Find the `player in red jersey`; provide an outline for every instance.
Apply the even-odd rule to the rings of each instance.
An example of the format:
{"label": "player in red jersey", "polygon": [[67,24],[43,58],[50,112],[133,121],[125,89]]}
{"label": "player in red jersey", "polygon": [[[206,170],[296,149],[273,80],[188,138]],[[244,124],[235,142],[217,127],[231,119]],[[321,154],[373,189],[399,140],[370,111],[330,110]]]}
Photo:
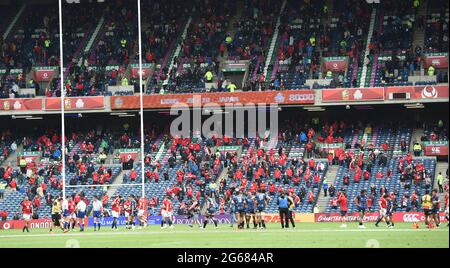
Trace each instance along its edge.
{"label": "player in red jersey", "polygon": [[138,214],[137,214],[140,225],[139,229],[140,228],[148,226],[147,225],[148,206],[148,203],[146,198],[145,197],[141,197],[138,201]]}
{"label": "player in red jersey", "polygon": [[173,204],[171,200],[170,201],[170,196],[167,195],[163,201],[162,203],[161,212],[162,219],[161,224],[161,229],[163,229],[167,228],[167,223],[169,226],[169,228],[174,228],[173,224],[172,223],[173,208]]}
{"label": "player in red jersey", "polygon": [[112,228],[113,229],[117,230],[118,229],[117,224],[117,218],[118,218],[120,214],[120,210],[121,196],[115,196],[112,202],[112,215],[113,219]]}
{"label": "player in red jersey", "polygon": [[347,228],[346,219],[348,208],[348,199],[347,199],[345,191],[341,191],[338,198],[338,203],[340,206],[340,211],[342,220],[341,228]]}
{"label": "player in red jersey", "polygon": [[386,195],[385,196],[381,196],[378,202],[379,214],[378,218],[375,224],[376,227],[378,227],[380,222],[384,219],[386,222],[387,223],[388,223],[387,218],[387,213],[386,215],[387,209],[387,201],[385,197]]}
{"label": "player in red jersey", "polygon": [[29,221],[31,220],[33,212],[33,207],[32,203],[28,198],[26,195],[24,199],[21,203],[23,218],[25,222],[24,226],[22,230],[24,233],[25,229],[28,233],[29,231]]}
{"label": "player in red jersey", "polygon": [[131,197],[129,197],[123,204],[124,207],[123,207],[126,220],[126,229],[130,229],[132,227],[129,224],[131,220]]}
{"label": "player in red jersey", "polygon": [[76,204],[72,197],[69,197],[68,201],[68,205],[69,221],[69,230],[74,230],[74,228],[76,224],[76,214],[75,212],[76,208]]}

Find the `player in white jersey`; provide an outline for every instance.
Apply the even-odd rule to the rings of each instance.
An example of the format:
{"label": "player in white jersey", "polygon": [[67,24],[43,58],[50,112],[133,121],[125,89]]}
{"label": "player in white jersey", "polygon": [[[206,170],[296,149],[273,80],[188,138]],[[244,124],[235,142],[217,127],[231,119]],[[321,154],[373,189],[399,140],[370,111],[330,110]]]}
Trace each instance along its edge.
{"label": "player in white jersey", "polygon": [[77,215],[78,221],[78,223],[80,227],[80,232],[83,232],[84,230],[84,222],[85,214],[87,206],[85,202],[84,203],[84,198],[80,198],[82,199],[77,203],[76,208]]}
{"label": "player in white jersey", "polygon": [[103,211],[103,205],[101,201],[99,200],[97,196],[94,196],[93,207],[93,213],[94,227],[94,231],[100,230],[100,225],[101,227],[100,221]]}
{"label": "player in white jersey", "polygon": [[63,220],[62,218],[63,224],[63,228],[66,230],[70,229],[68,228],[70,220],[69,207],[69,202],[67,198],[65,198],[64,200],[63,198],[62,204]]}

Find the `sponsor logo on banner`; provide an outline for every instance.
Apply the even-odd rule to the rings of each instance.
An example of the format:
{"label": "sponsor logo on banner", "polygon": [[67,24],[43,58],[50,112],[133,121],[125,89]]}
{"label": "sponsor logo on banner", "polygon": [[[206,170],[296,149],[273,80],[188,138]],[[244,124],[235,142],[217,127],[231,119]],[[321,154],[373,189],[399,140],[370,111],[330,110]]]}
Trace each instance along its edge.
{"label": "sponsor logo on banner", "polygon": [[[6,230],[13,229],[21,229],[25,226],[25,222],[22,220],[11,220],[9,221],[0,221],[0,229]],[[51,219],[40,219],[36,220],[31,220],[30,223],[30,229],[46,228],[50,228],[52,223]]]}
{"label": "sponsor logo on banner", "polygon": [[140,150],[141,149],[122,149],[120,150],[119,151],[119,157],[121,162],[127,162],[131,159],[136,160],[137,156],[138,157]]}
{"label": "sponsor logo on banner", "polygon": [[[145,79],[150,75],[152,74],[152,64],[143,64],[142,67],[142,78]],[[133,64],[131,70],[132,74],[132,78],[137,79],[140,77],[139,65],[135,64]]]}
{"label": "sponsor logo on banner", "polygon": [[424,68],[429,68],[429,66],[432,66],[436,68],[437,69],[443,69],[448,68],[448,54],[446,53],[432,53],[430,54],[425,54],[423,57]]}
{"label": "sponsor logo on banner", "polygon": [[[328,213],[330,214],[322,213],[316,213],[315,216],[315,221],[318,222],[341,222],[342,220],[342,216],[338,213]],[[378,213],[366,213],[364,217],[364,221],[368,222],[372,222],[376,221],[378,217]],[[347,216],[347,221],[351,222],[355,222],[358,221],[359,215],[359,213],[349,213]]]}
{"label": "sponsor logo on banner", "polygon": [[[194,220],[190,220],[184,215],[174,215],[172,220],[174,224],[192,224]],[[215,217],[219,224],[231,224],[231,214],[220,214]],[[157,225],[161,224],[162,219],[160,215],[154,215],[147,218],[147,224],[152,225]],[[113,221],[113,217],[107,217],[99,219],[102,226],[111,226]],[[127,221],[124,216],[117,217],[117,225],[122,226],[126,225]],[[87,218],[87,226],[93,226],[94,221],[92,217]],[[204,220],[204,216],[200,216],[199,218],[201,222]]]}
{"label": "sponsor logo on banner", "polygon": [[324,58],[323,59],[323,69],[326,71],[338,72],[347,70],[348,64],[348,58],[346,57],[326,57]]}
{"label": "sponsor logo on banner", "polygon": [[[295,222],[314,222],[314,214],[312,213],[294,213],[292,214]],[[277,223],[281,222],[279,214],[273,213],[266,213],[268,214],[263,214],[264,221],[267,223]]]}
{"label": "sponsor logo on banner", "polygon": [[[104,109],[105,105],[105,100],[104,96],[92,96],[90,97],[69,97],[64,99],[64,108],[68,110],[78,110],[99,109]],[[45,98],[45,110],[60,110],[61,106],[61,98]]]}
{"label": "sponsor logo on banner", "polygon": [[411,99],[448,99],[449,95],[449,89],[448,85],[429,85],[425,86],[411,86],[389,87],[385,87],[385,97],[388,101],[390,94],[399,93],[409,93]]}
{"label": "sponsor logo on banner", "polygon": [[17,159],[18,164],[22,156],[25,160],[27,163],[37,163],[39,158],[40,158],[40,153],[38,152],[24,152],[20,154],[18,154]]}
{"label": "sponsor logo on banner", "polygon": [[[224,105],[227,103],[240,103],[244,104],[249,103],[273,103],[289,105],[290,104],[314,104],[315,98],[315,93],[311,90],[290,90],[285,92],[275,91],[254,92],[214,93],[209,93],[199,94],[201,102],[198,105],[209,103],[216,103],[219,105]],[[173,104],[185,103],[193,107],[193,99],[192,94],[167,94],[165,95],[149,95],[143,96],[143,102],[144,108],[171,108]],[[139,108],[139,96],[111,96],[111,109],[135,109]]]}
{"label": "sponsor logo on banner", "polygon": [[329,102],[352,101],[358,101],[362,102],[363,101],[384,100],[384,88],[380,87],[378,88],[365,88],[361,89],[357,88],[339,89],[327,89],[321,90],[322,94],[322,98],[323,102]]}
{"label": "sponsor logo on banner", "polygon": [[[424,222],[425,220],[425,216],[423,212],[399,212],[393,214],[393,221],[396,222]],[[441,212],[439,214],[441,222],[445,222],[445,213]]]}
{"label": "sponsor logo on banner", "polygon": [[49,82],[52,78],[57,69],[57,67],[38,67],[34,69],[34,80],[38,82]]}
{"label": "sponsor logo on banner", "polygon": [[433,86],[427,86],[421,90],[421,96],[423,99],[432,98],[436,98],[438,97],[438,93],[435,87]]}
{"label": "sponsor logo on banner", "polygon": [[0,99],[0,111],[10,111],[12,110],[16,111],[37,110],[41,110],[42,108],[42,99],[36,98],[32,99]]}
{"label": "sponsor logo on banner", "polygon": [[448,154],[448,142],[444,141],[439,141],[435,142],[424,142],[424,152],[426,156],[447,156]]}
{"label": "sponsor logo on banner", "polygon": [[[393,215],[393,222],[424,222],[425,217],[423,212],[394,212]],[[314,213],[315,222],[342,222],[342,216],[338,213]],[[366,213],[364,217],[364,222],[375,222],[380,214],[376,212]],[[347,222],[357,222],[359,217],[359,213],[356,212],[347,214]],[[440,215],[441,221],[444,222],[445,220],[445,213],[441,212]]]}

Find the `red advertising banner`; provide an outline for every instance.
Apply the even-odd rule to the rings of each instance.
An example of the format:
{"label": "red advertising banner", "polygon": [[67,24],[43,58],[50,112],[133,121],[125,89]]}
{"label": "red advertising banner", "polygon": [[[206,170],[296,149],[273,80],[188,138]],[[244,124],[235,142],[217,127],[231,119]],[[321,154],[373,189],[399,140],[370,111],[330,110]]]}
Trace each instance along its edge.
{"label": "red advertising banner", "polygon": [[337,89],[326,89],[322,90],[322,98],[323,102],[349,102],[347,101],[358,102],[380,100],[384,100],[384,90],[383,86],[378,88],[359,88]]}
{"label": "red advertising banner", "polygon": [[[295,222],[314,222],[314,214],[312,213],[293,213],[293,217]],[[280,215],[275,213],[269,213],[263,215],[264,221],[267,223],[279,223],[281,222],[280,217]]]}
{"label": "red advertising banner", "polygon": [[433,67],[437,69],[441,69],[448,68],[448,54],[444,53],[436,53],[434,54],[425,54],[423,57],[423,64],[425,68],[427,68],[432,65]]}
{"label": "red advertising banner", "polygon": [[[396,212],[398,213],[393,213],[393,221],[396,222],[424,222],[425,220],[425,216],[423,212]],[[441,222],[445,222],[445,214],[444,212],[440,212],[439,214]]]}
{"label": "red advertising banner", "polygon": [[[10,220],[8,221],[0,221],[0,230],[21,229],[24,227],[25,220]],[[49,229],[52,225],[52,220],[48,218],[42,218],[44,219],[31,220],[29,225],[30,229],[41,229],[39,228]],[[88,226],[88,218],[84,218],[85,226]]]}
{"label": "red advertising banner", "polygon": [[38,67],[34,69],[34,77],[35,81],[40,82],[46,82],[51,81],[52,78],[54,74],[57,70],[57,67]]}
{"label": "red advertising banner", "polygon": [[138,150],[140,149],[134,149],[136,150],[130,149],[122,149],[124,150],[120,150],[119,153],[120,161],[121,163],[126,162],[130,159],[136,160],[136,159],[138,156],[140,151]]}
{"label": "red advertising banner", "polygon": [[[170,108],[176,104],[185,103],[189,106],[192,107],[194,100],[194,96],[199,96],[202,105],[204,104],[215,103],[222,106],[226,104],[235,104],[240,103],[244,105],[248,103],[265,103],[269,104],[273,103],[282,104],[314,104],[315,94],[313,90],[291,90],[287,91],[275,91],[253,92],[216,93],[194,94],[178,94],[156,95],[147,95],[143,97],[144,108]],[[139,108],[139,96],[111,96],[111,109],[135,109]]]}
{"label": "red advertising banner", "polygon": [[[104,96],[93,96],[91,97],[69,97],[64,99],[64,105],[65,109],[70,110],[77,110],[100,109],[104,109],[105,103]],[[60,110],[61,106],[61,98],[45,98],[45,110]]]}
{"label": "red advertising banner", "polygon": [[[142,74],[143,79],[147,79],[150,74],[151,76],[151,68],[147,67],[143,67],[142,70],[143,73]],[[139,68],[134,67],[134,68],[131,69],[131,72],[132,78],[138,79],[139,77]]]}
{"label": "red advertising banner", "polygon": [[[340,213],[315,213],[315,222],[340,222],[342,221],[342,217]],[[377,213],[366,213],[364,219],[364,221],[369,222],[375,222],[377,219],[379,214]],[[347,216],[347,221],[350,222],[354,222],[358,221],[359,213],[349,213]]]}
{"label": "red advertising banner", "polygon": [[448,142],[425,142],[423,146],[424,148],[424,154],[427,156],[448,156]]}
{"label": "red advertising banner", "polygon": [[391,99],[392,95],[396,93],[409,93],[411,99],[432,99],[449,98],[449,85],[429,85],[425,86],[412,86],[390,87],[385,87],[385,96],[386,100]]}
{"label": "red advertising banner", "polygon": [[22,152],[24,153],[19,153],[17,157],[17,163],[19,163],[19,162],[22,157],[25,159],[26,163],[32,163],[37,164],[39,160],[41,153],[39,152]]}
{"label": "red advertising banner", "polygon": [[[425,218],[423,212],[394,212],[393,215],[393,222],[424,222]],[[315,222],[342,222],[342,216],[338,213],[314,213]],[[364,222],[376,222],[379,215],[379,213],[374,212],[372,213],[366,213],[364,217]],[[353,213],[349,213],[346,220],[349,222],[358,222],[359,213],[355,212]],[[441,221],[445,222],[445,213],[441,212],[440,215]]]}
{"label": "red advertising banner", "polygon": [[42,99],[0,99],[0,111],[10,111],[12,110],[16,111],[35,110],[42,110]]}
{"label": "red advertising banner", "polygon": [[346,57],[325,57],[324,60],[323,65],[323,69],[326,71],[338,72],[342,72],[346,70],[348,66],[348,62]]}

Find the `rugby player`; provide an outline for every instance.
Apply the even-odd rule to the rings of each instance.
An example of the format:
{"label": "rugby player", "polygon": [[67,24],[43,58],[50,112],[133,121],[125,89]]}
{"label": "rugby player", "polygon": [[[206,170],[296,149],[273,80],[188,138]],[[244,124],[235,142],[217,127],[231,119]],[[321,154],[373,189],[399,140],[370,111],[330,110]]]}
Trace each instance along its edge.
{"label": "rugby player", "polygon": [[233,204],[234,204],[236,209],[237,225],[238,229],[243,229],[244,225],[245,213],[245,198],[243,195],[242,189],[233,199]]}
{"label": "rugby player", "polygon": [[169,195],[166,195],[166,196],[162,203],[161,212],[162,219],[161,224],[161,229],[163,229],[167,228],[167,223],[169,226],[169,228],[174,228],[172,221],[173,211],[173,204],[171,200]]}
{"label": "rugby player", "polygon": [[76,214],[75,212],[76,208],[76,204],[72,197],[69,197],[68,200],[68,224],[67,231],[74,230],[76,222]]}
{"label": "rugby player", "polygon": [[440,200],[438,195],[438,191],[437,189],[433,189],[432,192],[432,200],[431,198],[432,204],[432,218],[434,221],[436,225],[436,227],[439,227],[441,223],[440,220],[439,212],[440,208]]}
{"label": "rugby player", "polygon": [[257,226],[255,212],[255,198],[249,191],[246,200],[245,204],[246,202],[245,208],[246,206],[246,212],[245,217],[247,229],[251,228],[250,227],[250,221],[253,220],[254,229],[257,229]]}
{"label": "rugby player", "polygon": [[297,228],[296,227],[295,224],[293,217],[293,212],[295,208],[294,195],[291,191],[288,196],[288,221],[286,224],[286,228],[289,228],[289,221],[291,224],[293,229]]}
{"label": "rugby player", "polygon": [[103,211],[103,203],[99,200],[97,196],[94,196],[93,207],[93,213],[94,227],[94,231],[100,230],[101,225],[100,223],[100,219],[102,215]]}
{"label": "rugby player", "polygon": [[387,194],[385,197],[387,201],[386,212],[386,221],[388,225],[388,228],[394,228],[393,216],[394,204],[394,200],[392,200],[392,196]]}
{"label": "rugby player", "polygon": [[341,191],[339,194],[338,201],[339,206],[340,204],[340,210],[341,218],[342,223],[340,227],[343,228],[347,228],[346,219],[348,208],[348,199],[347,199],[345,191]]}
{"label": "rugby player", "polygon": [[141,197],[138,201],[138,214],[137,214],[140,227],[138,228],[146,227],[147,225],[148,207],[148,203],[146,198],[145,197]]}
{"label": "rugby player", "polygon": [[24,199],[21,203],[23,217],[24,223],[25,221],[22,231],[25,232],[25,229],[28,233],[29,231],[29,223],[32,217],[33,211],[33,207],[32,203],[28,198],[26,195]]}
{"label": "rugby player", "polygon": [[264,221],[263,212],[268,204],[268,198],[266,194],[261,191],[263,190],[259,189],[257,194],[255,198],[256,204],[256,217],[259,229],[264,229],[267,227],[266,226]]}
{"label": "rugby player", "polygon": [[214,224],[216,229],[218,229],[218,222],[216,218],[215,219],[215,214],[218,206],[214,198],[210,197],[209,194],[206,194],[205,197],[206,203],[205,205],[207,209],[206,208],[205,215],[205,219],[204,219],[202,228],[205,229],[207,225],[209,220],[213,221]]}
{"label": "rugby player", "polygon": [[429,193],[429,190],[426,190],[424,196],[422,196],[421,201],[425,216],[425,225],[428,227],[426,228],[431,228],[431,221],[430,221],[432,214],[432,199]]}
{"label": "rugby player", "polygon": [[84,232],[84,220],[87,207],[87,206],[84,200],[84,196],[83,199],[82,197],[78,203],[77,202],[76,208],[77,220],[80,228],[80,232]]}
{"label": "rugby player", "polygon": [[130,228],[134,230],[135,228],[135,219],[137,215],[137,207],[136,198],[133,194],[129,196],[130,203],[130,207],[128,223],[129,227]]}
{"label": "rugby player", "polygon": [[234,204],[234,199],[237,193],[238,192],[233,192],[233,194],[228,203],[229,209],[231,216],[231,222],[230,227],[233,228],[234,224],[237,223],[237,207],[235,203]]}
{"label": "rugby player", "polygon": [[386,223],[389,227],[389,222],[387,219],[387,214],[386,216],[387,208],[387,196],[386,193],[383,197],[382,195],[378,201],[379,213],[379,215],[375,224],[376,227],[379,227],[379,223],[383,220],[385,220]]}
{"label": "rugby player", "polygon": [[366,190],[364,189],[362,189],[360,195],[356,196],[354,200],[357,206],[359,214],[358,221],[359,221],[359,225],[358,228],[364,229],[366,228],[363,223],[364,216],[367,208],[367,199]]}
{"label": "rugby player", "polygon": [[193,196],[192,201],[188,201],[187,212],[188,215],[187,216],[188,221],[192,220],[192,223],[188,224],[190,225],[188,226],[192,228],[194,223],[201,227],[201,223],[199,217],[200,210],[200,206],[195,196],[194,198]]}
{"label": "rugby player", "polygon": [[69,231],[69,227],[70,217],[68,206],[69,208],[69,203],[68,198],[64,199],[63,198],[62,205],[62,210],[63,214],[62,217],[63,227],[65,231]]}
{"label": "rugby player", "polygon": [[62,203],[62,199],[61,197],[57,197],[53,203],[52,206],[51,210],[51,214],[52,224],[50,228],[50,233],[53,233],[53,227],[58,227],[65,232],[68,232],[62,227],[61,222]]}
{"label": "rugby player", "polygon": [[118,228],[117,224],[117,220],[120,214],[120,206],[121,196],[115,196],[112,202],[112,214],[113,220],[112,227],[110,228],[117,230]]}
{"label": "rugby player", "polygon": [[125,202],[124,201],[123,207],[126,220],[126,229],[131,229],[131,194]]}

